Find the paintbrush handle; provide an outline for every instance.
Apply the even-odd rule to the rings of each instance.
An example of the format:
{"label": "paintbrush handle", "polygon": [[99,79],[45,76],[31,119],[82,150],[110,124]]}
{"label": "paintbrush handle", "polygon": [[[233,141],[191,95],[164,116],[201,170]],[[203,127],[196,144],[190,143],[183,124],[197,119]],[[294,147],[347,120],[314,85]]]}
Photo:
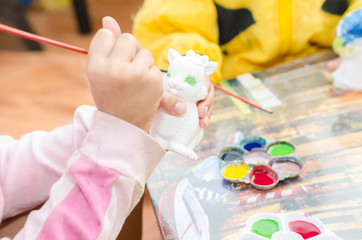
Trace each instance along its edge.
{"label": "paintbrush handle", "polygon": [[262,108],[259,106],[251,102],[247,99],[245,98],[232,93],[233,92],[228,91],[225,89],[216,84],[213,83],[214,88],[215,88],[227,94],[236,98],[253,107],[261,110]]}
{"label": "paintbrush handle", "polygon": [[84,49],[67,44],[57,41],[47,38],[43,37],[30,33],[2,24],[0,24],[0,30],[3,31],[26,38],[32,40],[41,42],[45,43],[64,48],[82,53],[86,54],[89,52],[85,49]]}
{"label": "paintbrush handle", "polygon": [[251,102],[247,99],[238,95],[235,94],[221,87],[220,86],[213,83],[213,86],[217,89],[231,96],[236,98],[253,107],[268,113],[271,114],[273,114],[273,112],[262,108],[259,106]]}
{"label": "paintbrush handle", "polygon": [[[54,40],[36,35],[31,33],[20,30],[3,24],[0,24],[0,30],[3,31],[25,38],[36,41],[45,43],[64,48],[74,51],[79,52],[84,54],[88,54],[88,50],[74,46]],[[227,94],[236,98],[253,107],[269,113],[273,113],[271,112],[266,110],[255,104],[254,104],[247,99],[232,93],[215,84],[213,84],[215,88]],[[160,71],[164,71],[166,70],[162,70]]]}

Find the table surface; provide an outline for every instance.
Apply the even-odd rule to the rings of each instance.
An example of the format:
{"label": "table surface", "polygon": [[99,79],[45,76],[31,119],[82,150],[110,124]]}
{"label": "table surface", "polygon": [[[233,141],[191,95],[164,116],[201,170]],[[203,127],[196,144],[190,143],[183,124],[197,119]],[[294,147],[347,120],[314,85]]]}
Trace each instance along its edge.
{"label": "table surface", "polygon": [[[196,151],[200,159],[196,161],[188,160],[175,153],[168,153],[156,168],[147,185],[158,221],[161,232],[164,239],[208,239],[234,239],[244,230],[246,221],[254,214],[264,212],[272,213],[301,212],[309,213],[323,222],[326,227],[340,237],[347,240],[362,240],[362,93],[344,91],[333,87],[330,74],[325,68],[325,60],[333,57],[329,52],[253,74],[262,84],[263,90],[267,89],[280,101],[281,105],[273,107],[273,115],[251,108],[245,104],[217,91],[215,97],[214,109],[210,128],[204,132],[203,139]],[[259,190],[246,183],[230,183],[224,180],[221,175],[217,156],[220,150],[235,143],[248,136],[257,136],[270,140],[286,140],[294,143],[298,154],[304,163],[304,170],[298,177],[284,180],[271,190]],[[259,90],[246,85],[240,78],[226,81],[221,85],[247,98],[266,107],[269,101],[257,95]]]}

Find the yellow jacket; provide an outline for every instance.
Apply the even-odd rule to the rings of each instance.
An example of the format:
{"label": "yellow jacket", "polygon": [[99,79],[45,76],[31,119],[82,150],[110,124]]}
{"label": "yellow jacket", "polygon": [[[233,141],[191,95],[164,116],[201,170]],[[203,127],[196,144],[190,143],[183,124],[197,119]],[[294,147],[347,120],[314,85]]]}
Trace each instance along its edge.
{"label": "yellow jacket", "polygon": [[246,72],[252,72],[273,66],[277,64],[316,53],[330,48],[335,36],[335,27],[343,15],[348,12],[362,6],[362,0],[227,0],[145,0],[142,7],[134,18],[133,33],[138,39],[143,47],[149,49],[153,54],[156,66],[162,69],[168,69],[167,53],[169,48],[173,48],[184,55],[188,49],[194,49],[197,53],[209,55],[211,61],[219,62],[219,67],[212,77],[213,81],[217,83],[223,79],[229,79]]}

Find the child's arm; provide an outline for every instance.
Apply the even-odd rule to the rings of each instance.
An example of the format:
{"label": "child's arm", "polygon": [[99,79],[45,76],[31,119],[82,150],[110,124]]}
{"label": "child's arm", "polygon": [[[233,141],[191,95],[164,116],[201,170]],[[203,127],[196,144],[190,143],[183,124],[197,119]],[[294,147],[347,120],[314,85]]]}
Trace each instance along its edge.
{"label": "child's arm", "polygon": [[30,214],[22,231],[17,235],[15,239],[87,239],[115,239],[121,229],[125,219],[143,194],[145,183],[165,151],[142,130],[124,121],[96,110],[89,130],[81,147],[73,154],[68,163],[69,167],[58,182],[52,187],[49,199],[39,211],[34,211]]}
{"label": "child's arm", "polygon": [[[51,190],[49,199],[41,209],[30,214],[24,227],[14,239],[115,239],[119,232],[125,219],[143,194],[145,183],[160,159],[165,153],[161,146],[150,137],[147,133],[159,104],[163,90],[161,73],[154,67],[151,54],[142,48],[134,37],[128,34],[120,34],[116,37],[110,30],[102,29],[95,35],[89,50],[88,76],[93,96],[98,109],[93,115],[89,129],[68,162],[67,170],[54,185]],[[31,188],[22,190],[31,192]],[[23,197],[21,190],[18,197]]]}
{"label": "child's arm", "polygon": [[1,178],[0,185],[1,190],[0,203],[0,220],[14,216],[18,214],[36,207],[48,199],[51,186],[59,179],[66,169],[67,161],[74,152],[80,147],[89,128],[94,108],[88,107],[79,107],[74,114],[74,124],[60,127],[50,132],[36,131],[25,135],[19,139],[14,139],[9,136],[0,136],[0,174]]}

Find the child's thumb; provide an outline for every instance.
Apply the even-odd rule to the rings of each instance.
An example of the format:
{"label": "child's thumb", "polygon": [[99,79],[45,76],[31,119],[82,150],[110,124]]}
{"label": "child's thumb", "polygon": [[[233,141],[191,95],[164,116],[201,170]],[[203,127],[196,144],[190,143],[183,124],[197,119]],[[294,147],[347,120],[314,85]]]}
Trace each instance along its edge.
{"label": "child's thumb", "polygon": [[167,114],[175,116],[180,116],[185,113],[186,113],[187,109],[187,106],[183,100],[176,96],[164,90],[160,104],[160,108],[162,108]]}

